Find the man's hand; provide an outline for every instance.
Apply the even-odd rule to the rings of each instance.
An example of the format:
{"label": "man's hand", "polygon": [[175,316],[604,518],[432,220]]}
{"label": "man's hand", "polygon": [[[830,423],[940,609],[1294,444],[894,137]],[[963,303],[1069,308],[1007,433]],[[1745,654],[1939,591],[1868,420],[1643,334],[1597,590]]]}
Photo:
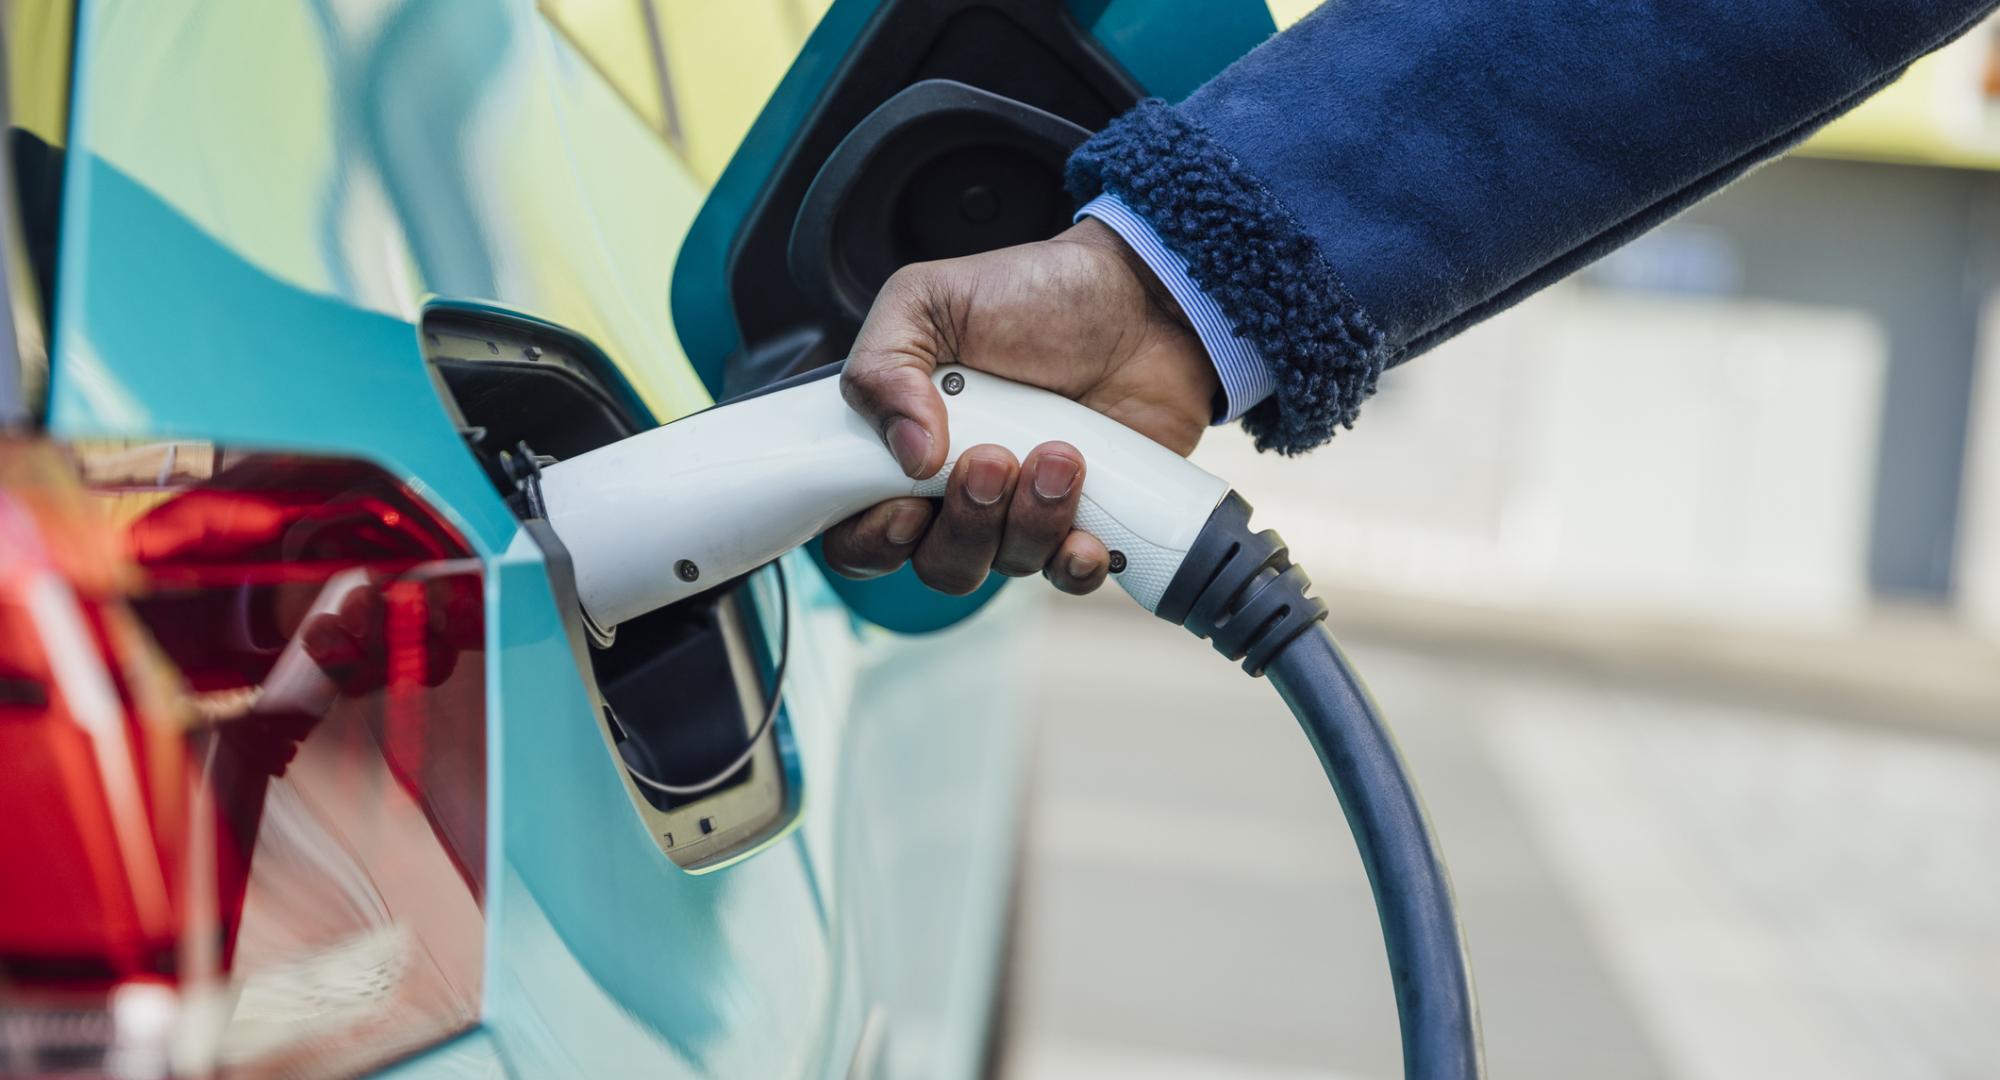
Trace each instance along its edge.
{"label": "man's hand", "polygon": [[[962,258],[907,266],[890,278],[874,302],[841,377],[844,398],[875,427],[905,472],[913,478],[930,477],[946,462],[950,436],[945,405],[928,377],[939,364],[958,363],[1054,391],[1099,411],[1184,455],[1192,451],[1210,419],[1219,381],[1201,343],[1165,289],[1115,232],[1087,218],[1052,240]],[[879,504],[828,530],[823,547],[829,563],[849,577],[872,577],[892,571],[908,559],[926,584],[945,593],[968,594],[980,586],[989,568],[1014,577],[1043,572],[1064,592],[1087,593],[1104,582],[1109,554],[1098,540],[1071,528],[1086,464],[1068,443],[1049,442],[1035,448],[1022,463],[996,444],[963,450],[940,501],[904,497]]]}

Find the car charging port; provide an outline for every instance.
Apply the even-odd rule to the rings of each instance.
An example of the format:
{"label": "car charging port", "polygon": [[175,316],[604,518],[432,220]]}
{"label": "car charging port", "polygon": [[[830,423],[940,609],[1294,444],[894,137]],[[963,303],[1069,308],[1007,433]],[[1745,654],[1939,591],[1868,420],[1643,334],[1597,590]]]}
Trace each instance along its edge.
{"label": "car charging port", "polygon": [[[772,663],[767,655],[748,656],[730,643],[747,638],[740,625],[746,617],[736,588],[729,585],[628,623],[613,648],[599,650],[595,674],[606,701],[602,710],[622,761],[635,772],[675,785],[693,784],[725,768],[744,748],[745,728],[739,717],[759,717],[766,701],[762,688]],[[678,810],[707,796],[665,792],[641,784],[640,794],[661,811]],[[748,784],[757,765],[753,757],[712,787],[716,792]],[[672,698],[679,706],[670,713],[644,707],[644,703]],[[622,701],[634,706],[621,711],[616,703]]]}
{"label": "car charging port", "polygon": [[[770,706],[768,688],[777,661],[752,596],[756,574],[723,582],[681,603],[627,621],[612,630],[591,625],[566,581],[567,555],[551,551],[550,563],[560,600],[568,604],[579,657],[607,742],[638,813],[663,852],[686,869],[708,869],[752,848],[787,824],[797,804],[776,725],[763,733],[747,761],[698,794],[673,794],[632,781],[627,770],[674,785],[707,779],[740,755]],[[609,360],[578,336],[537,321],[448,307],[427,310],[422,328],[425,350],[441,395],[460,421],[469,448],[518,516],[531,523],[539,515],[523,481],[542,465],[586,452],[651,427]],[[530,529],[547,550],[561,546],[547,529]]]}

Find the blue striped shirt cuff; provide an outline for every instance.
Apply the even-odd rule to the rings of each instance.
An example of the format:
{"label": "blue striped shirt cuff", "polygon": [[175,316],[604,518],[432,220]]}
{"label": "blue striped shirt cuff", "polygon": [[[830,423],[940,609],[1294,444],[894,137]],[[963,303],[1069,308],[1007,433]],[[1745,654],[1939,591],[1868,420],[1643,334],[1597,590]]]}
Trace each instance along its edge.
{"label": "blue striped shirt cuff", "polygon": [[1188,261],[1167,247],[1153,227],[1112,194],[1100,194],[1078,210],[1073,221],[1089,216],[1102,222],[1130,246],[1161,281],[1189,319],[1216,370],[1226,398],[1215,424],[1232,422],[1273,392],[1276,383],[1270,367],[1256,346],[1235,335],[1221,307],[1188,276]]}

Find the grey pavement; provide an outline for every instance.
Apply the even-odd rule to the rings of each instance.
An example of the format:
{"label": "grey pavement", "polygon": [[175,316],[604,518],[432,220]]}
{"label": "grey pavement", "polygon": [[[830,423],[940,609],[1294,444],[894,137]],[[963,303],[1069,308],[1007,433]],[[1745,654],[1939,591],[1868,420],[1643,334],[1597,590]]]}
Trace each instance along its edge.
{"label": "grey pavement", "polygon": [[[1433,648],[1402,635],[1393,647],[1356,636],[1346,642],[1397,730],[1445,843],[1470,934],[1492,1076],[1536,1078],[1967,1077],[2000,1072],[2000,743],[1926,727],[1856,721],[1851,703],[1817,712],[1792,696],[1764,703],[1727,691],[1459,648]],[[1392,1078],[1400,1074],[1392,1004],[1365,880],[1317,764],[1274,695],[1183,634],[1116,601],[1062,604],[1045,623],[1032,662],[1040,680],[1039,739],[1006,1065],[1010,1077]]]}

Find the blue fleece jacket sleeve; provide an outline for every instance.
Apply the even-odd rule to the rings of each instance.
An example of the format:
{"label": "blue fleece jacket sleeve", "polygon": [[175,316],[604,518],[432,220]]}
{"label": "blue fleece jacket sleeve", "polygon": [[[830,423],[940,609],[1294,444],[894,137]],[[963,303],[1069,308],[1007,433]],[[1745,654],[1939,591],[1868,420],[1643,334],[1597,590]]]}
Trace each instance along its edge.
{"label": "blue fleece jacket sleeve", "polygon": [[1384,368],[1415,355],[1604,254],[1793,144],[1894,78],[1909,63],[1967,30],[1999,0],[1332,0],[1176,105],[1147,101],[1089,140],[1069,161],[1069,187],[1081,201],[1109,191],[1142,216],[1189,265],[1189,274],[1272,365],[1277,390],[1244,418],[1261,447],[1296,453],[1320,444],[1353,419]]}

